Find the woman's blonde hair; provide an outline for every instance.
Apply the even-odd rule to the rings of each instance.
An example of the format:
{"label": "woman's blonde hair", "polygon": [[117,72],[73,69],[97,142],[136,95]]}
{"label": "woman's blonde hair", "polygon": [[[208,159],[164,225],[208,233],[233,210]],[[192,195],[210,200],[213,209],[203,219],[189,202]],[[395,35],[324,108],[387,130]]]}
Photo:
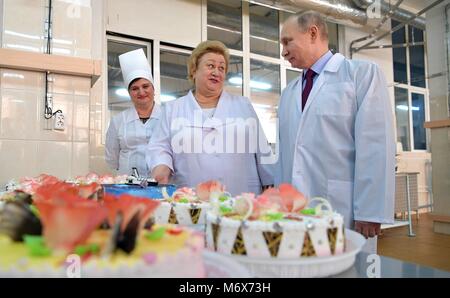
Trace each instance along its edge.
{"label": "woman's blonde hair", "polygon": [[222,42],[218,41],[204,41],[199,44],[192,52],[191,56],[189,58],[187,66],[188,70],[188,78],[193,84],[194,82],[193,76],[198,66],[198,63],[202,56],[208,53],[214,53],[219,54],[223,56],[226,64],[225,71],[226,72],[228,71],[229,59],[229,52],[226,46]]}

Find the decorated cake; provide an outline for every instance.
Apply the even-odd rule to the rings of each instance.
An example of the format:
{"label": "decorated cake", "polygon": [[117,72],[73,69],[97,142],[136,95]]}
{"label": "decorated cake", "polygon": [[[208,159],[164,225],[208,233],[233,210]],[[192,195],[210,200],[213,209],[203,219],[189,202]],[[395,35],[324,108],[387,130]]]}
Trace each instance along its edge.
{"label": "decorated cake", "polygon": [[253,194],[245,193],[235,198],[234,203],[228,207],[212,203],[212,209],[208,212],[206,222],[206,242],[209,249],[223,254],[235,256],[245,256],[253,258],[297,259],[301,258],[330,256],[342,254],[345,250],[344,225],[343,217],[334,211],[328,202],[322,198],[315,198],[308,201],[303,195],[290,185],[284,183],[277,188],[270,188],[257,197]]}
{"label": "decorated cake", "polygon": [[202,255],[204,245],[203,234],[182,226],[153,224],[146,226],[155,211],[160,205],[160,201],[126,195],[116,197],[107,194],[100,199],[93,199],[98,189],[98,184],[94,183],[82,186],[66,183],[52,179],[35,188],[33,195],[17,190],[9,193],[3,197],[3,203],[0,209],[0,277],[18,276],[23,277],[69,277],[78,275],[82,277],[205,277],[205,271]]}
{"label": "decorated cake", "polygon": [[194,189],[185,187],[178,189],[170,196],[163,190],[165,194],[160,206],[155,210],[154,217],[156,223],[167,223],[185,225],[204,225],[206,222],[206,216],[207,212],[210,208],[210,200],[214,199],[218,200],[219,204],[224,204],[231,199],[230,195],[226,193],[223,185],[216,181],[206,181],[208,182],[201,183]]}

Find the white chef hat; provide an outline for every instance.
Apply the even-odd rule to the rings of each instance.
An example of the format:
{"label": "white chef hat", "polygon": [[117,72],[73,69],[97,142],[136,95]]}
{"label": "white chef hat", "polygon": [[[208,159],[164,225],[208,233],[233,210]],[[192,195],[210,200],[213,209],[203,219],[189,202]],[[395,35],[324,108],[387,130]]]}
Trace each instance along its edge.
{"label": "white chef hat", "polygon": [[153,79],[150,66],[142,48],[127,52],[119,56],[119,60],[125,85],[128,89],[130,84],[134,80],[138,78],[144,78],[148,80],[153,84]]}

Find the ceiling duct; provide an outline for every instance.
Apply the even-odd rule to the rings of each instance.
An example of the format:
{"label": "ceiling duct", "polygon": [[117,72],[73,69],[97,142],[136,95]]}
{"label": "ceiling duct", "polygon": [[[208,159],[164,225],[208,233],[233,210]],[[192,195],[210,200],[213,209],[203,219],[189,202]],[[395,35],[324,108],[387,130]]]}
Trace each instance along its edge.
{"label": "ceiling duct", "polygon": [[[256,3],[280,9],[281,10],[292,12],[297,12],[305,10],[313,10],[324,14],[330,21],[354,27],[360,27],[370,25],[368,15],[367,17],[366,9],[377,0],[249,0],[248,2]],[[404,21],[413,16],[414,14],[402,9],[397,9],[393,14],[392,18],[400,21]],[[382,16],[389,12],[391,5],[382,0],[380,0],[380,10]],[[421,29],[425,29],[425,19],[418,17],[411,24]]]}
{"label": "ceiling duct", "polygon": [[[354,4],[365,11],[367,10],[367,8],[375,3],[375,1],[380,1],[380,9],[381,15],[387,14],[394,6],[394,4],[388,3],[383,0],[352,0]],[[414,14],[406,10],[398,8],[393,12],[392,18],[402,23],[408,21]],[[409,24],[413,26],[419,28],[423,30],[425,29],[425,19],[422,17],[418,17]]]}

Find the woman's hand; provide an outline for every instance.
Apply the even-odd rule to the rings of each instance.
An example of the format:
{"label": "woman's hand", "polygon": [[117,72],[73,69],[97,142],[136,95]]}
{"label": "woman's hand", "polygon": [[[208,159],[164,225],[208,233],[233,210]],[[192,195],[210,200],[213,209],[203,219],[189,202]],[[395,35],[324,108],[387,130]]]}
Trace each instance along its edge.
{"label": "woman's hand", "polygon": [[158,183],[163,184],[167,184],[169,183],[169,179],[171,175],[171,170],[168,166],[164,165],[159,165],[155,167],[152,172],[152,176]]}

